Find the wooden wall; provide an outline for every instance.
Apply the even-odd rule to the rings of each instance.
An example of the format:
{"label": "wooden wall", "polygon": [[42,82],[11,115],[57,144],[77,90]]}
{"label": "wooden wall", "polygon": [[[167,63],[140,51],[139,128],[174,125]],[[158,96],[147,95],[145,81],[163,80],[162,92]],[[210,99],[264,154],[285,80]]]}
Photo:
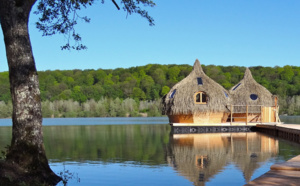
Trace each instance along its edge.
{"label": "wooden wall", "polygon": [[218,112],[220,113],[198,113],[194,115],[169,115],[169,122],[172,123],[193,123],[208,124],[217,123],[215,124],[225,123],[229,115],[229,113],[224,113]]}
{"label": "wooden wall", "polygon": [[246,122],[247,119],[247,122],[261,122],[261,116],[260,118],[261,114],[259,113],[249,113],[247,118],[247,114],[245,113],[234,113],[233,116],[233,120],[231,121],[236,122]]}
{"label": "wooden wall", "polygon": [[217,123],[215,124],[225,123],[229,115],[229,113],[226,113],[218,112],[216,113],[198,113],[194,115],[194,123],[204,123],[202,124],[209,123]]}
{"label": "wooden wall", "polygon": [[276,107],[263,107],[262,110],[262,120],[263,124],[265,122],[276,122]]}
{"label": "wooden wall", "polygon": [[194,123],[193,118],[194,117],[190,114],[191,115],[171,115],[167,116],[169,117],[169,122],[172,123]]}
{"label": "wooden wall", "polygon": [[[193,115],[192,114],[186,115],[169,115],[169,122],[172,123],[185,123],[206,124],[218,124],[228,122],[230,122],[230,113],[226,113],[218,112],[216,113],[197,113]],[[270,122],[276,122],[276,113],[277,115],[276,107],[262,107],[261,113],[250,113],[249,112],[248,117],[246,113],[233,113],[233,122],[245,122],[247,121],[248,123],[255,122],[269,123]]]}

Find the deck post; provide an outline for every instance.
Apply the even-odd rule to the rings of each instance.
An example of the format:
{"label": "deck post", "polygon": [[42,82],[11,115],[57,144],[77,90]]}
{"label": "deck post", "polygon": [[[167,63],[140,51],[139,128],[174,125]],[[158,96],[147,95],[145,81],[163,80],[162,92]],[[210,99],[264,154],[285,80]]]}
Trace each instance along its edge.
{"label": "deck post", "polygon": [[248,150],[249,146],[248,148],[248,133],[246,133],[246,149],[247,155],[249,151]]}
{"label": "deck post", "polygon": [[279,105],[278,105],[276,106],[275,107],[275,121],[276,123],[280,123],[280,119],[278,115],[279,107]]}
{"label": "deck post", "polygon": [[263,121],[263,106],[261,106],[261,125]]}
{"label": "deck post", "polygon": [[231,144],[231,152],[234,153],[234,146],[232,134],[230,134],[231,138],[231,142],[230,140]]}
{"label": "deck post", "polygon": [[231,113],[231,117],[229,118],[231,118],[230,123],[231,126],[232,124],[232,118],[233,112],[232,114],[233,110],[233,106],[231,104],[231,110],[230,108]]}
{"label": "deck post", "polygon": [[277,123],[277,106],[275,106],[275,123]]}
{"label": "deck post", "polygon": [[246,126],[248,123],[248,103],[246,106]]}

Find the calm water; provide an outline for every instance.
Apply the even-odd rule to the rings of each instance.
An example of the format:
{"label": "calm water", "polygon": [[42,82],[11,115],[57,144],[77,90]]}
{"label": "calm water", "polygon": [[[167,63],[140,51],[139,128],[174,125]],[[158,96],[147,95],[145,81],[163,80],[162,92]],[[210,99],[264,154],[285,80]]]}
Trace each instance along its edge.
{"label": "calm water", "polygon": [[[166,117],[160,118],[91,118],[69,119],[44,119],[44,143],[51,168],[58,174],[62,174],[68,181],[68,185],[177,185],[242,185],[268,171],[272,164],[284,161],[300,154],[300,145],[287,141],[278,139],[257,133],[234,133],[210,134],[170,135],[170,128]],[[10,143],[11,135],[11,119],[0,119],[0,150]],[[286,118],[281,118],[283,122],[291,119],[292,123],[300,123],[300,117]]]}

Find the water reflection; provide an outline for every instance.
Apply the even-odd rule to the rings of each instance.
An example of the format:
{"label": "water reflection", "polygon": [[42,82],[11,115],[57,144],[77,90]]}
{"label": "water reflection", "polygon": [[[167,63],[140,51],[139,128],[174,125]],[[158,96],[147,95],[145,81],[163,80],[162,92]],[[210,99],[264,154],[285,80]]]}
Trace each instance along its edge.
{"label": "water reflection", "polygon": [[[122,179],[122,185],[196,185],[242,185],[251,179],[253,179],[268,171],[272,164],[284,161],[300,153],[300,145],[280,139],[279,140],[257,133],[226,133],[218,134],[214,133],[204,134],[194,134],[186,135],[184,134],[170,135],[170,126],[166,124],[150,125],[145,124],[141,125],[136,124],[134,125],[109,125],[43,126],[44,138],[44,143],[51,167],[56,173],[60,173],[65,168],[77,174],[80,178],[80,182],[70,180],[70,185],[119,185]],[[5,146],[10,144],[11,138],[11,127],[0,127],[0,152]]]}
{"label": "water reflection", "polygon": [[61,162],[65,161],[74,162],[80,162],[99,163],[100,160],[102,163],[111,162],[131,162],[135,164],[146,164],[153,165],[166,164],[164,152],[169,140],[170,127],[167,125],[103,125],[94,126],[50,126],[44,127],[44,140],[47,156],[52,162]]}
{"label": "water reflection", "polygon": [[211,133],[209,134],[192,134],[182,135],[182,134],[170,136],[170,144],[168,154],[168,163],[172,166],[182,175],[194,183],[194,185],[200,186],[203,185],[213,177],[224,169],[225,166],[232,162],[239,170],[243,172],[243,175],[246,182],[250,181],[254,171],[260,167],[262,163],[272,157],[275,157],[278,153],[278,142],[276,139],[256,133]]}

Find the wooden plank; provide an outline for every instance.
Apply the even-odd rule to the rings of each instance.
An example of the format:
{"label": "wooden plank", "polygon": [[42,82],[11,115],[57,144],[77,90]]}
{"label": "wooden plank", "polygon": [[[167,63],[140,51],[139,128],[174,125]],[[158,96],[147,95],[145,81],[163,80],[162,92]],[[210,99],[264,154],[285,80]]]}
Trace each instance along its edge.
{"label": "wooden plank", "polygon": [[[297,156],[291,159],[286,162],[275,164],[270,167],[271,170],[287,170],[300,171],[300,155],[298,156]],[[300,177],[300,172],[299,175]]]}
{"label": "wooden plank", "polygon": [[299,185],[300,179],[300,155],[299,155],[283,163],[275,164],[271,166],[271,170],[261,176],[246,184],[245,186],[260,185]]}

